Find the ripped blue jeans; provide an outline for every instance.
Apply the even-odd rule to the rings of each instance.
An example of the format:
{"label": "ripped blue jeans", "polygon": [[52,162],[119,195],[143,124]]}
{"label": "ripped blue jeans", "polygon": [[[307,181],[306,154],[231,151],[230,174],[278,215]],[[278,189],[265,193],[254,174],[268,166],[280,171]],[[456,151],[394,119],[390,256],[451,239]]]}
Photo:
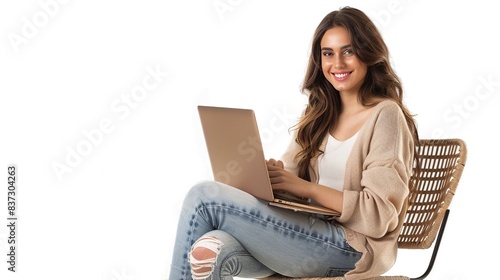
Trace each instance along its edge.
{"label": "ripped blue jeans", "polygon": [[[267,203],[235,188],[217,182],[205,181],[192,187],[185,198],[178,225],[169,280],[202,279],[221,279],[228,280],[234,277],[245,278],[261,278],[277,273],[293,277],[312,277],[341,276],[353,269],[356,262],[361,258],[361,254],[355,250],[347,243],[343,229],[339,226],[318,218],[314,215],[299,213],[267,205]],[[203,246],[208,253],[205,259],[193,255],[196,246]]]}

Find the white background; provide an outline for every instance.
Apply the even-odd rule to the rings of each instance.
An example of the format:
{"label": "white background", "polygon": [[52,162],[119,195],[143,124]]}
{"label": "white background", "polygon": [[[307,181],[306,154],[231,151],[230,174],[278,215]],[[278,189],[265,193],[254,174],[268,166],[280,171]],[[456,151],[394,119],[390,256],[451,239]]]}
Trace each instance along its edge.
{"label": "white background", "polygon": [[[497,272],[493,256],[499,251],[498,234],[494,229],[498,190],[496,163],[499,155],[495,132],[498,128],[500,98],[499,43],[495,33],[500,21],[493,1],[430,1],[388,0],[366,1],[285,1],[215,0],[169,1],[150,0],[134,1],[2,1],[0,5],[0,161],[0,214],[0,279],[69,279],[76,280],[167,279],[180,204],[185,193],[194,183],[211,177],[196,110],[198,104],[253,108],[257,114],[267,157],[278,157],[289,140],[287,131],[307,100],[299,91],[308,58],[310,41],[315,28],[325,14],[344,5],[357,7],[369,14],[379,27],[391,52],[391,59],[405,86],[405,102],[417,117],[421,138],[455,137],[464,139],[468,144],[469,154],[467,165],[451,208],[452,212],[437,262],[429,279],[488,279]],[[7,167],[11,163],[18,167],[18,230],[17,273],[7,272]],[[424,271],[429,253],[402,252],[397,264],[388,274],[407,273],[415,277]],[[137,91],[146,79],[151,90]],[[149,80],[151,71],[161,72],[156,80]],[[93,135],[92,143],[85,134]]]}

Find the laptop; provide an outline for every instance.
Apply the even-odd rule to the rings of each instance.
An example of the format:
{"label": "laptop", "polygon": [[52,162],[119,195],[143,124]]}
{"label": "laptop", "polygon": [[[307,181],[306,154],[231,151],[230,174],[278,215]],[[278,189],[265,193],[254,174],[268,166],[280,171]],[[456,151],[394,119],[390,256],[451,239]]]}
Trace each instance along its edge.
{"label": "laptop", "polygon": [[270,181],[263,149],[254,111],[250,109],[204,106],[199,105],[198,110],[214,179],[214,180],[242,190],[256,197],[266,201],[272,206],[284,208],[299,212],[306,212],[335,217],[341,215],[337,212],[323,206],[311,204],[308,199],[299,198],[287,193],[273,191]]}

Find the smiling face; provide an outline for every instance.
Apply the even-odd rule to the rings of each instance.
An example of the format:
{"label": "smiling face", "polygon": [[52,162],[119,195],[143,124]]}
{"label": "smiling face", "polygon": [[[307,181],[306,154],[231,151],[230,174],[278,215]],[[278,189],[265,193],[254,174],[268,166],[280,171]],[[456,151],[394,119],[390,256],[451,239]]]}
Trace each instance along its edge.
{"label": "smiling face", "polygon": [[352,94],[357,95],[367,73],[367,65],[357,58],[351,45],[351,39],[347,30],[343,27],[333,27],[325,32],[321,41],[321,61],[323,74],[333,87],[343,94]]}

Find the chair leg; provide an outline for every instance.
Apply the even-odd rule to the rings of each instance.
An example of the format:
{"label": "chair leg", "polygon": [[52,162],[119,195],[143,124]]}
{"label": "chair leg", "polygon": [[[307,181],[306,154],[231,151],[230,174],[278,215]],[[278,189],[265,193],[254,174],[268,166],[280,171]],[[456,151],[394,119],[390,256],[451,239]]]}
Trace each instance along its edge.
{"label": "chair leg", "polygon": [[445,212],[441,226],[437,236],[430,262],[427,269],[424,273],[424,274],[417,278],[409,278],[412,280],[422,280],[426,278],[430,273],[433,267],[439,248],[443,233],[444,233],[445,228],[448,217],[450,211],[448,208]]}

